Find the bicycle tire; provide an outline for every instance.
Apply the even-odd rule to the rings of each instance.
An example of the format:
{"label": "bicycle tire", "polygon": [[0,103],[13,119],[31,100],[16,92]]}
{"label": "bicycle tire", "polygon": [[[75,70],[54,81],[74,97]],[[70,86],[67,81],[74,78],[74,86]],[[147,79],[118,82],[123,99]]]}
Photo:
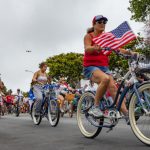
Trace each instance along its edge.
{"label": "bicycle tire", "polygon": [[[95,131],[91,132],[91,133],[85,129],[85,128],[82,121],[81,120],[82,103],[85,98],[88,97],[92,97],[94,100],[94,96],[95,97],[93,93],[89,92],[85,92],[84,95],[83,93],[78,103],[77,110],[77,120],[78,126],[80,130],[80,131],[86,138],[90,138],[92,139],[99,135],[102,129],[102,127],[98,127],[92,126],[95,127]],[[99,124],[99,125],[103,125],[104,118],[101,118]]]}
{"label": "bicycle tire", "polygon": [[[136,121],[137,121],[137,120],[134,114],[135,113],[136,97],[135,93],[133,93],[131,97],[130,103],[129,106],[129,117],[131,128],[135,136],[143,143],[149,146],[150,146],[150,137],[148,138],[144,135],[142,133],[138,127],[136,126],[138,125]],[[150,82],[147,82],[142,84],[138,87],[138,91],[140,92],[145,89],[148,88],[150,88]]]}
{"label": "bicycle tire", "polygon": [[[58,102],[55,100],[50,100],[50,103],[48,107],[48,120],[50,124],[52,127],[56,127],[58,125],[60,117],[60,113],[58,105]],[[55,105],[55,112],[52,112],[52,105]],[[56,116],[51,116],[55,114],[56,114]]]}
{"label": "bicycle tire", "polygon": [[33,121],[33,122],[35,125],[39,125],[41,123],[42,119],[41,114],[38,119],[37,121],[37,118],[35,116],[35,111],[36,103],[34,102],[31,107],[31,117]]}

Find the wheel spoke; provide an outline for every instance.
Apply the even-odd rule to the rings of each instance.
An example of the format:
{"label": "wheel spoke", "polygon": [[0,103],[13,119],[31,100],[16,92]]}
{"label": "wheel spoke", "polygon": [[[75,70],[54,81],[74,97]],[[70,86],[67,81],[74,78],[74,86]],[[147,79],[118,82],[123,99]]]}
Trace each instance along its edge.
{"label": "wheel spoke", "polygon": [[140,86],[138,90],[140,97],[140,103],[139,101],[135,95],[134,93],[133,95],[130,102],[129,111],[129,115],[131,126],[132,129],[135,135],[144,143],[150,145],[150,105],[149,107],[150,99],[150,82],[148,85],[148,83]]}
{"label": "wheel spoke", "polygon": [[96,127],[100,125],[100,121],[102,124],[103,122],[103,121],[101,122],[100,119],[96,119],[88,114],[88,110],[92,107],[94,101],[94,97],[93,93],[87,92],[85,92],[81,97],[78,103],[77,112],[77,119],[79,128],[81,132],[85,137],[89,138],[93,138],[97,136],[100,132],[102,128],[100,127]]}

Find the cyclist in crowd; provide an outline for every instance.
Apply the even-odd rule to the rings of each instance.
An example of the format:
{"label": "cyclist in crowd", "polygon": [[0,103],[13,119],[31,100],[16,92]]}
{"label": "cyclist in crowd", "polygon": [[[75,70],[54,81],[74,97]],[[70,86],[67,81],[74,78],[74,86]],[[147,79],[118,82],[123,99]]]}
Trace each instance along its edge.
{"label": "cyclist in crowd", "polygon": [[85,91],[89,91],[96,92],[97,86],[97,84],[96,86],[92,80],[89,80],[89,84],[88,82],[86,89],[85,87]]}
{"label": "cyclist in crowd", "polygon": [[40,70],[36,71],[33,76],[32,80],[33,92],[36,99],[36,112],[35,116],[37,116],[37,118],[40,114],[42,102],[43,97],[42,93],[42,89],[43,85],[47,84],[48,79],[47,78],[46,69],[47,71],[47,66],[45,62],[42,62],[39,66]]}
{"label": "cyclist in crowd", "polygon": [[23,102],[23,95],[20,89],[17,89],[17,92],[13,95],[15,96],[15,100],[14,103],[19,102],[19,103]]}
{"label": "cyclist in crowd", "polygon": [[60,101],[60,110],[63,114],[64,112],[64,108],[63,110],[64,104],[64,103],[67,91],[68,87],[68,83],[67,85],[65,78],[63,77],[62,78],[61,77],[59,81],[58,85],[59,83],[59,88],[57,92],[58,94],[57,93],[58,97],[57,95],[58,101]]}
{"label": "cyclist in crowd", "polygon": [[20,89],[17,89],[17,92],[12,96],[14,96],[14,100],[13,102],[15,109],[16,107],[18,111],[19,109],[17,108],[20,108],[20,112],[21,112],[23,105],[23,95]]}
{"label": "cyclist in crowd", "polygon": [[5,101],[8,112],[9,113],[11,113],[12,109],[11,111],[12,108],[12,105],[14,100],[14,96],[12,94],[12,90],[9,90],[5,100],[7,101]]}
{"label": "cyclist in crowd", "polygon": [[70,104],[70,110],[71,114],[70,117],[73,117],[73,111],[77,109],[78,102],[82,94],[82,90],[80,89],[76,89],[74,93],[75,95],[73,99]]}
{"label": "cyclist in crowd", "polygon": [[22,109],[24,110],[22,110],[24,113],[29,112],[29,99],[28,95],[25,94],[23,100],[23,108]]}
{"label": "cyclist in crowd", "polygon": [[[116,82],[114,80],[109,69],[109,60],[108,56],[104,55],[101,50],[101,48],[100,46],[95,44],[92,39],[99,36],[100,35],[104,32],[105,32],[105,27],[108,20],[107,18],[101,15],[98,15],[93,18],[92,24],[93,26],[87,30],[87,33],[84,38],[84,44],[85,52],[83,62],[84,69],[84,73],[85,77],[89,79],[98,84],[98,87],[96,92],[94,106],[89,110],[89,114],[91,114],[97,117],[99,117],[103,116],[103,112],[99,109],[99,105],[100,101],[105,93],[107,89],[108,89],[110,93],[114,100],[117,90],[117,88],[114,83]],[[125,116],[128,116],[128,111],[126,107],[124,101],[122,104],[121,110]],[[131,55],[135,55],[135,53],[134,52],[130,52],[124,49],[120,48],[119,51],[124,54]]]}

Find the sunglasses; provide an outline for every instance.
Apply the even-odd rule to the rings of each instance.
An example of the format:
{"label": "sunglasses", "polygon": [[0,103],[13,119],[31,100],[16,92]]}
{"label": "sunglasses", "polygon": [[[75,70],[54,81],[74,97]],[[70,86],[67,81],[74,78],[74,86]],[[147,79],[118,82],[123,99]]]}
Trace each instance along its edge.
{"label": "sunglasses", "polygon": [[103,24],[101,23],[106,24],[107,24],[107,21],[103,20],[99,20],[101,21],[95,21],[99,24]]}

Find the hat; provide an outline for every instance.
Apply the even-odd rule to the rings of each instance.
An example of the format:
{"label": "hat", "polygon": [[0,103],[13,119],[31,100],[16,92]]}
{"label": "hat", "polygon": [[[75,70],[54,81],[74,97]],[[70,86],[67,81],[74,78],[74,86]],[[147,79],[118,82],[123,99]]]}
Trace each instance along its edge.
{"label": "hat", "polygon": [[92,22],[94,25],[96,21],[103,20],[108,21],[108,19],[102,15],[98,15],[94,17]]}

